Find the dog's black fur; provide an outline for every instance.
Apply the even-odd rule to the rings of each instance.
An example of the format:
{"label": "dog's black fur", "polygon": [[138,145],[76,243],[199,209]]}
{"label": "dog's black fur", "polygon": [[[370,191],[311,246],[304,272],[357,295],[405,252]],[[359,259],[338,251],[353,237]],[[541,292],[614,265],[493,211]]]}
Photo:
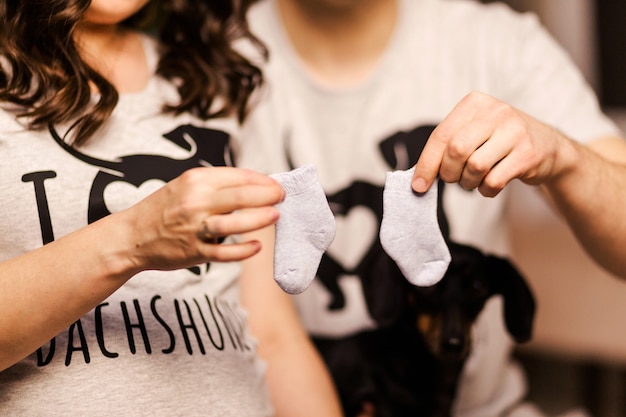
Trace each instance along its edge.
{"label": "dog's black fur", "polygon": [[436,372],[432,380],[436,387],[433,397],[434,404],[429,416],[446,417],[450,415],[451,408],[457,389],[457,383],[465,362],[471,350],[471,328],[488,299],[496,295],[502,296],[504,303],[504,322],[509,333],[515,342],[522,343],[531,339],[535,307],[534,296],[524,279],[513,265],[507,259],[485,254],[473,247],[449,242],[448,244],[452,257],[448,270],[440,282],[432,287],[415,288],[414,292],[417,317],[417,327],[435,363]]}
{"label": "dog's black fur", "polygon": [[[472,325],[490,297],[501,294],[504,301],[504,318],[507,330],[517,343],[528,341],[531,337],[535,306],[533,294],[522,276],[508,260],[486,254],[475,248],[450,241],[447,221],[440,204],[444,185],[440,182],[439,223],[451,253],[451,262],[442,280],[432,287],[419,287],[407,286],[408,309],[403,312],[400,320],[391,325],[340,339],[314,338],[314,342],[325,360],[338,388],[346,417],[357,416],[365,403],[372,404],[376,417],[400,417],[409,416],[432,417],[449,417],[460,374],[470,351]],[[384,298],[384,294],[378,294],[379,300]]]}

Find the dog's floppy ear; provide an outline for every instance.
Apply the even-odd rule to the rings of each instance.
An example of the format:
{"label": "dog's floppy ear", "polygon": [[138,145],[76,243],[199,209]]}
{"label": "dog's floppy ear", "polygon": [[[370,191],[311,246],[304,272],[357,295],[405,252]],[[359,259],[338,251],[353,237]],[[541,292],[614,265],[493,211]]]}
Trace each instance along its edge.
{"label": "dog's floppy ear", "polygon": [[517,343],[522,343],[531,339],[533,323],[535,311],[535,300],[531,291],[524,278],[512,264],[506,259],[490,255],[487,260],[488,264],[489,275],[494,293],[498,293],[502,295],[504,299],[504,307],[505,323],[508,331]]}

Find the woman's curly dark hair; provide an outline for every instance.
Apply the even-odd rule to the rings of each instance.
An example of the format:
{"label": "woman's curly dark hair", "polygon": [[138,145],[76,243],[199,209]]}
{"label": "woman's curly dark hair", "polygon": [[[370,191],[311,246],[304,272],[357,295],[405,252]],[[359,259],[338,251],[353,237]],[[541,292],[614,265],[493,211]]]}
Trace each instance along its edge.
{"label": "woman's curly dark hair", "polygon": [[[82,60],[72,37],[80,20],[90,4],[91,0],[0,0],[0,101],[13,104],[18,116],[26,118],[30,127],[35,129],[62,122],[73,122],[73,143],[80,146],[109,118],[118,101],[118,92],[105,78]],[[242,39],[249,39],[265,57],[267,51],[249,31],[245,17],[250,0],[151,0],[139,13],[124,23],[128,27],[140,29],[149,20],[164,49],[156,72],[168,80],[175,80],[180,96],[180,104],[164,107],[164,111],[175,113],[189,112],[204,119],[236,114],[240,122],[245,118],[251,93],[263,82],[260,69],[234,49],[233,42]],[[90,84],[97,89],[99,100],[91,105],[93,93]]]}

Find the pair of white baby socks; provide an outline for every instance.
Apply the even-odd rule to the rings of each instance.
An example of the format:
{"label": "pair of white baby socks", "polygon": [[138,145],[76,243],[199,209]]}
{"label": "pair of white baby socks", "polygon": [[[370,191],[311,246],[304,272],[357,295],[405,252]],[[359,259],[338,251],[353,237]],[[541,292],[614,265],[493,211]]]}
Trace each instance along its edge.
{"label": "pair of white baby socks", "polygon": [[[275,280],[284,291],[290,294],[302,293],[314,279],[322,256],[334,239],[336,228],[334,218],[318,178],[314,165],[306,165],[291,171],[272,175],[286,190],[285,199],[276,206],[280,212],[280,218],[276,225],[274,265]],[[380,233],[382,247],[396,263],[407,280],[417,286],[433,286],[444,274],[450,261],[450,253],[437,223],[437,184],[432,185],[426,193],[418,195],[411,188],[413,170],[387,173],[383,198],[383,216]]]}

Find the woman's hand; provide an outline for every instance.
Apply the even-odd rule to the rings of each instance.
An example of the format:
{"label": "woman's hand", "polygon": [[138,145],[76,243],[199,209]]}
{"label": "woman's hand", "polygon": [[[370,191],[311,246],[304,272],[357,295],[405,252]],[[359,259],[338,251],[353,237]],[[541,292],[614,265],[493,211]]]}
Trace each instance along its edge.
{"label": "woman's hand", "polygon": [[222,244],[217,243],[219,238],[260,229],[275,223],[279,216],[278,210],[272,206],[284,199],[284,191],[278,183],[269,177],[253,171],[227,167],[194,168],[173,180],[131,208],[116,214],[126,222],[128,232],[124,247],[119,254],[122,258],[124,267],[136,272],[146,269],[156,269],[167,270],[187,267],[210,261],[233,261],[245,259],[257,253],[262,248],[258,241]]}
{"label": "woman's hand", "polygon": [[431,135],[416,166],[413,181],[413,189],[418,192],[426,192],[438,174],[444,182],[458,182],[464,188],[468,190],[477,188],[480,193],[488,197],[496,196],[510,181],[517,178],[528,184],[537,185],[556,177],[572,163],[573,143],[557,131],[507,104],[485,94],[474,92],[466,96],[437,127]]}

